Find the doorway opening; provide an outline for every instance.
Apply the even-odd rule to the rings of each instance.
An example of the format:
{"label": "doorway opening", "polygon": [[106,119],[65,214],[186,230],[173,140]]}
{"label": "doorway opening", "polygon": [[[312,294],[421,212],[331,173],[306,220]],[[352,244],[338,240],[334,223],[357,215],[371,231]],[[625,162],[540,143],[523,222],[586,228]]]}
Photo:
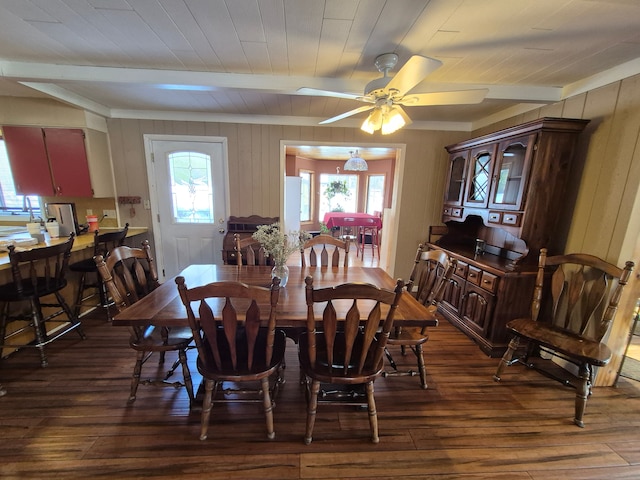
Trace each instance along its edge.
{"label": "doorway opening", "polygon": [[[394,226],[399,199],[398,192],[403,168],[405,144],[370,144],[335,142],[317,142],[281,140],[281,177],[283,183],[281,201],[281,217],[286,230],[288,224],[299,225],[300,229],[314,233],[327,232],[323,220],[325,212],[340,209],[345,212],[378,214],[383,216],[379,265],[387,271],[392,271],[398,229],[392,228],[385,229],[384,225]],[[343,167],[354,151],[358,151],[358,155],[366,160],[368,167],[366,171],[345,171]],[[288,194],[284,184],[290,177],[301,177],[303,187],[294,191],[302,193],[302,198],[291,198],[301,193]],[[340,189],[339,195],[328,198],[326,189],[335,180],[344,180],[346,193]],[[290,220],[285,212],[285,205],[295,202],[300,208],[292,209],[296,218]]]}

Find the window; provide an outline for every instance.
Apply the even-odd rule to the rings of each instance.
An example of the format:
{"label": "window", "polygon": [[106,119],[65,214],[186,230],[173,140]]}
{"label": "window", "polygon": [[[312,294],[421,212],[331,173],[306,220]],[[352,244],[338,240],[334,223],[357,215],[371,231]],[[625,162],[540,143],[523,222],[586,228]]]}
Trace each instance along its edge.
{"label": "window", "polygon": [[382,212],[384,207],[384,195],[385,175],[370,175],[368,178],[367,192],[366,207],[366,213],[373,215],[376,212]]}
{"label": "window", "polygon": [[173,210],[172,214],[174,223],[214,223],[212,178],[210,156],[195,152],[182,151],[172,153],[168,156],[171,184],[172,206]]}
{"label": "window", "polygon": [[301,192],[300,215],[300,222],[310,222],[312,219],[312,184],[313,176],[312,172],[306,171],[300,171],[299,175],[301,179]]}
{"label": "window", "polygon": [[27,197],[32,207],[33,214],[37,217],[41,216],[40,202],[38,196],[31,195],[27,196],[21,195],[16,193],[8,157],[4,140],[0,138],[0,214],[9,215],[19,215],[28,214],[28,203],[26,200]]}
{"label": "window", "polygon": [[319,220],[322,221],[326,212],[333,211],[357,212],[357,193],[358,175],[320,174],[320,190],[321,194],[320,199]]}

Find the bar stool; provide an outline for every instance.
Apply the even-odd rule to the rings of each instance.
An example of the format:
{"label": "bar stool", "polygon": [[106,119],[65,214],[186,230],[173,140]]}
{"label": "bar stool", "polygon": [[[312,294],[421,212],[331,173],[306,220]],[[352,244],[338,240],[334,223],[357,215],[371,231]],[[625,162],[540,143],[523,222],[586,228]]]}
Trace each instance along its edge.
{"label": "bar stool", "polygon": [[[82,339],[86,338],[77,317],[67,303],[60,292],[67,286],[66,275],[74,239],[73,233],[65,243],[23,251],[16,251],[15,246],[9,246],[9,253],[13,282],[0,286],[0,300],[3,304],[0,326],[0,347],[34,347],[39,348],[42,368],[49,364],[43,347],[75,328]],[[36,338],[34,343],[17,343],[16,338],[30,327],[32,327]],[[12,331],[6,336],[7,326],[12,321],[27,321],[27,325]],[[29,303],[28,311],[23,306],[14,313],[10,313],[10,306],[16,302]],[[46,325],[51,319],[58,325],[48,333]],[[42,307],[58,309],[51,313],[48,309],[46,317]],[[42,301],[43,297],[55,297],[55,300]],[[68,320],[56,318],[64,313]]]}
{"label": "bar stool", "polygon": [[[81,274],[78,286],[78,290],[74,306],[76,316],[80,318],[82,307],[100,307],[106,310],[108,322],[112,320],[111,312],[109,308],[112,304],[103,282],[98,274],[94,257],[101,255],[105,258],[113,248],[123,245],[128,231],[129,224],[126,223],[124,229],[112,232],[100,233],[99,229],[94,232],[94,252],[92,257],[71,264],[69,268],[72,272],[77,272]],[[98,294],[100,300],[98,304],[84,305],[87,301],[95,297]],[[85,296],[86,289],[95,289],[90,295]],[[93,281],[87,282],[88,275],[92,277]]]}

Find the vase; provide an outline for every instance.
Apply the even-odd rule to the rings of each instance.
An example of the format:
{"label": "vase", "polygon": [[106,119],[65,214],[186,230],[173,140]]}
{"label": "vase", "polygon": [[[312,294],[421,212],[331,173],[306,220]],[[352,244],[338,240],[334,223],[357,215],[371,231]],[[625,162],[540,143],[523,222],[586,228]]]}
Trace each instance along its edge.
{"label": "vase", "polygon": [[280,278],[280,287],[286,286],[288,280],[289,274],[289,269],[287,265],[277,265],[272,268],[271,275],[272,278],[276,277]]}

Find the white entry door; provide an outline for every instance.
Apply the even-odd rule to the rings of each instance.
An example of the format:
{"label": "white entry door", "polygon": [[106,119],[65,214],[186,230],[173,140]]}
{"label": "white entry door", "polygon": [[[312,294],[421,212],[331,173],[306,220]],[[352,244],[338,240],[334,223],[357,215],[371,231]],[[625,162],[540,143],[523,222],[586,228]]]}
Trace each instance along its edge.
{"label": "white entry door", "polygon": [[228,186],[226,139],[217,137],[201,137],[145,135],[145,146],[147,153],[147,163],[158,273],[161,280],[173,277],[190,264],[222,264],[222,245],[226,230]]}

